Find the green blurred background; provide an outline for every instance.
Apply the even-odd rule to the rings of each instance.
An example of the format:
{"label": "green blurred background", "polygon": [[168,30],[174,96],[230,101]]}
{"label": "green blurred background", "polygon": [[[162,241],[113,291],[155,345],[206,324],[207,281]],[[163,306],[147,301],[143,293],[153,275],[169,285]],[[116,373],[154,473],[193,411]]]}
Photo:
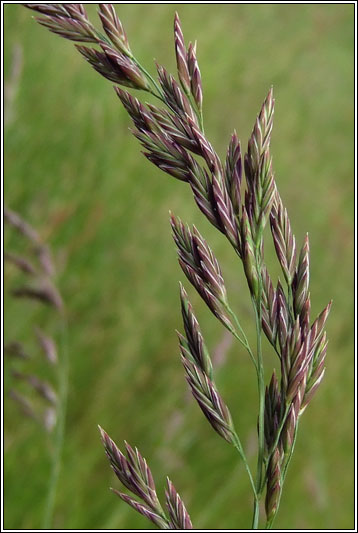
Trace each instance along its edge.
{"label": "green blurred background", "polygon": [[[181,328],[177,281],[184,280],[177,261],[168,220],[169,209],[189,223],[195,223],[212,246],[222,266],[230,299],[252,341],[255,337],[250,302],[241,267],[224,238],[207,223],[194,204],[189,187],[161,173],[141,156],[139,146],[128,130],[130,122],[109,84],[86,65],[71,43],[51,34],[31,20],[31,12],[18,5],[5,5],[5,79],[7,83],[5,153],[5,202],[32,223],[53,249],[59,272],[59,284],[68,309],[70,370],[69,399],[64,451],[53,524],[53,528],[144,529],[152,526],[109,492],[108,486],[120,487],[112,474],[100,443],[97,424],[101,424],[119,444],[125,439],[139,448],[150,464],[160,495],[168,474],[185,501],[196,528],[236,529],[250,527],[251,499],[247,477],[236,453],[213,432],[189,394],[179,359],[175,328]],[[234,127],[245,147],[256,116],[270,86],[274,86],[276,106],[272,149],[276,178],[299,244],[308,230],[311,244],[311,294],[314,316],[333,298],[334,304],[327,328],[329,343],[326,375],[319,391],[301,421],[297,446],[286,483],[276,528],[353,529],[353,56],[354,6],[346,4],[288,5],[271,4],[251,5],[122,5],[116,7],[135,53],[149,69],[154,58],[174,72],[172,21],[175,9],[180,13],[186,41],[197,39],[204,89],[206,133],[222,156]],[[41,428],[20,414],[15,406],[5,397],[5,528],[41,528],[49,471],[49,440]],[[246,353],[232,342],[185,281],[207,342],[217,362],[217,383],[230,408],[253,467],[255,463],[257,397],[255,377]],[[58,322],[40,307],[5,298],[5,340],[22,339],[34,355],[34,369],[44,366],[32,340],[32,324],[41,322],[57,337]],[[278,363],[265,343],[266,379]],[[6,229],[5,244],[9,250],[23,246],[14,233]],[[8,265],[5,270],[5,287],[10,288],[18,278]],[[13,386],[6,361],[5,389]],[[273,265],[271,243],[267,247],[268,264]],[[87,8],[95,21],[95,7]]]}

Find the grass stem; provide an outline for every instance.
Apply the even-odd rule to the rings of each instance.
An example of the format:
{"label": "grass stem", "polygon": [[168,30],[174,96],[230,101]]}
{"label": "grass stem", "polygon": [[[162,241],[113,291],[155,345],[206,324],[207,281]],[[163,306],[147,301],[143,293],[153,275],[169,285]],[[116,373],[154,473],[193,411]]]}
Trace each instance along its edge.
{"label": "grass stem", "polygon": [[62,316],[61,333],[61,345],[59,362],[58,391],[57,426],[55,430],[54,441],[54,446],[51,471],[48,488],[47,497],[43,519],[43,529],[47,530],[51,529],[56,498],[59,476],[61,468],[65,429],[67,404],[68,390],[68,368],[69,364],[68,355],[68,327],[67,318],[64,311]]}

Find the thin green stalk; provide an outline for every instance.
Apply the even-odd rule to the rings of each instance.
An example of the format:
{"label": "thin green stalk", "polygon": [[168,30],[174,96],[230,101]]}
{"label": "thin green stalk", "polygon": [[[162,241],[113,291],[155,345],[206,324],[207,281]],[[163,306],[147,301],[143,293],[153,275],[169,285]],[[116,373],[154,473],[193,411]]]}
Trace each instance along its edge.
{"label": "thin green stalk", "polygon": [[261,495],[265,453],[264,421],[265,399],[265,392],[264,369],[262,351],[262,320],[261,311],[262,285],[260,259],[260,245],[256,245],[256,260],[257,272],[259,273],[258,288],[258,292],[257,301],[253,296],[252,301],[255,314],[255,319],[257,339],[257,371],[259,402],[258,429],[258,454],[256,480],[256,492],[258,497],[254,504],[254,508],[252,526],[253,529],[258,529],[259,515],[259,502]]}
{"label": "thin green stalk", "polygon": [[203,119],[203,114],[202,109],[199,110],[199,114],[198,116],[200,128],[203,134],[205,135]]}
{"label": "thin green stalk", "polygon": [[[162,92],[158,84],[150,74],[140,63],[133,54],[128,51],[126,54],[138,67],[144,75],[145,75],[155,88],[158,93],[156,93],[151,90],[149,92],[159,99],[165,103],[165,101],[162,96]],[[99,30],[95,29],[96,34],[100,41],[105,42],[108,46],[113,47],[111,40],[101,32]]]}
{"label": "thin green stalk", "polygon": [[259,492],[260,495],[264,489],[266,481],[267,475],[266,469],[272,455],[276,448],[277,448],[282,431],[288,415],[289,411],[290,405],[287,405],[284,412],[281,422],[278,428],[275,440],[270,449],[267,455],[264,459],[264,464],[265,474],[262,479],[262,483]]}
{"label": "thin green stalk", "polygon": [[235,337],[245,348],[248,352],[251,359],[257,371],[257,364],[256,360],[252,351],[245,333],[236,315],[232,309],[230,308],[229,304],[225,302],[224,304],[226,309],[230,315],[233,319],[243,338],[240,337],[235,330],[232,330],[232,332]]}
{"label": "thin green stalk", "polygon": [[280,424],[278,428],[275,440],[269,451],[267,462],[268,462],[272,454],[277,447],[278,445],[281,434],[282,431],[288,415],[291,404],[287,404]]}
{"label": "thin green stalk", "polygon": [[193,103],[193,99],[192,99],[191,95],[188,95],[189,100],[197,118],[199,123],[199,128],[203,134],[204,136],[205,134],[203,122],[203,114],[201,109],[198,109],[197,105]]}
{"label": "thin green stalk", "polygon": [[157,92],[154,92],[150,91],[153,95],[164,103],[166,104],[162,91],[160,87],[153,77],[151,75],[141,64],[133,55],[131,58],[132,60],[138,67],[141,71],[147,78],[152,84]]}
{"label": "thin green stalk", "polygon": [[233,435],[234,439],[233,444],[236,449],[237,449],[244,464],[246,470],[248,474],[253,492],[254,494],[255,500],[257,499],[257,495],[256,490],[255,483],[253,479],[251,471],[248,464],[247,459],[245,454],[240,440],[235,431]]}
{"label": "thin green stalk", "polygon": [[199,127],[202,133],[205,135],[204,127],[203,122],[203,115],[202,108],[199,108],[195,101],[191,92],[182,85],[182,88],[185,94],[189,101],[191,106],[195,113],[199,123]]}
{"label": "thin green stalk", "polygon": [[291,461],[295,446],[297,438],[299,421],[299,416],[297,419],[296,425],[294,438],[291,449],[285,464],[284,467],[283,472],[281,478],[281,480],[282,486],[284,482],[286,477],[287,471],[290,461]]}
{"label": "thin green stalk", "polygon": [[261,317],[259,317],[255,302],[253,299],[256,320],[257,338],[257,347],[258,359],[256,360],[251,349],[247,338],[240,324],[236,315],[227,303],[225,305],[226,309],[232,317],[243,337],[243,339],[233,330],[234,336],[238,339],[248,352],[255,367],[258,381],[259,397],[259,447],[257,475],[256,484],[254,482],[249,468],[239,438],[235,433],[237,441],[234,445],[238,450],[248,472],[254,495],[254,508],[252,524],[252,529],[258,529],[260,495],[262,474],[264,455],[264,401],[265,395],[263,369],[261,341]]}
{"label": "thin green stalk", "polygon": [[265,445],[264,438],[264,419],[265,397],[265,392],[264,373],[262,353],[261,330],[261,313],[257,308],[255,300],[253,298],[253,304],[255,313],[255,317],[257,337],[257,359],[258,369],[257,376],[258,380],[259,402],[258,431],[258,455],[256,479],[256,489],[258,500],[255,500],[252,527],[252,529],[258,529],[259,512],[259,500],[261,495],[260,492],[262,485],[262,480],[264,461],[264,449]]}
{"label": "thin green stalk", "polygon": [[252,525],[251,529],[254,529],[252,530],[258,529],[259,516],[260,510],[260,500],[258,494],[254,500],[254,508],[252,521]]}
{"label": "thin green stalk", "polygon": [[95,33],[98,38],[99,38],[99,42],[96,43],[99,44],[100,44],[100,41],[102,41],[108,45],[108,46],[112,47],[113,45],[109,38],[101,32],[98,29],[94,28]]}
{"label": "thin green stalk", "polygon": [[43,529],[47,530],[51,529],[57,489],[62,460],[62,455],[64,439],[68,390],[68,330],[67,319],[64,312],[62,319],[61,343],[60,350],[58,385],[59,387],[58,392],[57,421],[56,432],[54,436],[54,448],[53,452],[51,472],[50,476],[43,520]]}
{"label": "thin green stalk", "polygon": [[[233,332],[234,336],[238,339],[248,352],[251,359],[255,367],[258,381],[259,392],[260,414],[262,409],[262,415],[259,415],[259,436],[261,431],[262,437],[264,437],[263,419],[264,411],[264,397],[265,393],[264,389],[263,368],[260,371],[260,360],[262,366],[261,333],[261,318],[258,319],[256,305],[253,301],[255,311],[257,332],[258,348],[258,360],[256,361],[245,333],[240,324],[236,315],[227,303],[225,305],[227,310],[232,317],[243,337],[243,340],[234,330]],[[261,487],[261,482],[264,453],[264,442],[259,444],[259,452],[256,484],[254,483],[239,437],[235,434],[237,441],[234,445],[239,452],[249,476],[254,496],[254,508],[252,524],[252,529],[258,529],[259,513],[260,496],[259,492]],[[263,385],[263,407],[262,404],[262,383]]]}

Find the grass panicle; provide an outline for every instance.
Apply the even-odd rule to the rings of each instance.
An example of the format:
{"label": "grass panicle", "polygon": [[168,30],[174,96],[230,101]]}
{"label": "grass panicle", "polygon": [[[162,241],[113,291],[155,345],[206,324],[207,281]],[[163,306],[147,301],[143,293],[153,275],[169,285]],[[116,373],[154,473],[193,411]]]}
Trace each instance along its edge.
{"label": "grass panicle", "polygon": [[[78,50],[96,71],[115,84],[116,93],[133,122],[133,134],[139,141],[148,160],[165,173],[190,186],[196,204],[209,222],[227,238],[242,263],[252,301],[257,335],[256,353],[252,350],[238,319],[230,307],[220,267],[214,253],[196,228],[191,228],[172,214],[171,222],[180,265],[184,273],[216,317],[232,332],[249,353],[256,370],[259,402],[257,473],[254,481],[228,408],[221,398],[213,378],[212,365],[202,334],[185,289],[181,288],[181,304],[185,335],[179,334],[180,351],[186,377],[194,397],[215,431],[236,447],[247,471],[253,492],[254,506],[252,529],[258,529],[260,524],[260,501],[265,490],[266,528],[271,528],[278,510],[287,470],[296,441],[299,419],[323,378],[327,346],[325,325],[331,306],[331,302],[311,324],[309,282],[309,243],[307,235],[297,258],[296,242],[287,211],[279,194],[274,174],[270,143],[272,135],[275,100],[271,86],[254,123],[246,153],[242,155],[240,141],[235,131],[227,148],[225,161],[221,160],[204,131],[203,102],[203,89],[196,51],[196,43],[186,45],[178,13],[174,17],[174,47],[178,80],[161,65],[156,64],[157,79],[153,78],[131,51],[124,28],[111,4],[100,4],[99,16],[105,36],[89,21],[82,4],[25,4],[39,14],[38,22],[61,36],[79,43],[94,43],[98,48],[76,45]],[[191,529],[191,521],[180,498],[169,480],[166,493],[169,519],[164,513],[159,503],[150,471],[138,451],[126,446],[126,458],[102,429],[102,438],[109,460],[118,478],[141,502],[119,493],[122,499],[161,528]],[[283,280],[273,280],[264,258],[265,229],[268,220],[279,265],[283,273]],[[280,376],[270,370],[271,382],[265,387],[266,362],[262,348],[262,332],[266,335],[280,361]],[[151,93],[156,99],[156,105],[147,103],[129,93],[123,87]]]}

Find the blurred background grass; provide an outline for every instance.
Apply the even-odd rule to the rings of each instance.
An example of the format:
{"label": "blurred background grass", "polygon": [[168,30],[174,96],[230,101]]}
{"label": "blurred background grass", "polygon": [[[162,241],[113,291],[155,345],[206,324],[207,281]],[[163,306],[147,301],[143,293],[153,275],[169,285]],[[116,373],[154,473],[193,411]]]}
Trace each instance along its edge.
{"label": "blurred background grass", "polygon": [[[5,79],[10,80],[15,47],[22,52],[22,68],[6,110],[11,113],[5,136],[5,199],[8,206],[24,214],[53,248],[59,270],[59,283],[69,312],[70,393],[64,453],[53,526],[62,529],[148,528],[148,523],[108,491],[110,485],[117,487],[100,444],[97,426],[99,422],[119,444],[124,439],[138,446],[150,464],[160,491],[168,474],[185,500],[196,528],[245,528],[250,524],[251,502],[248,480],[235,452],[215,435],[190,397],[179,360],[175,328],[181,328],[177,280],[183,280],[169,230],[168,209],[198,227],[213,247],[221,263],[231,300],[253,342],[253,320],[242,270],[224,239],[203,219],[194,204],[188,187],[162,174],[140,155],[138,143],[127,131],[130,123],[108,83],[89,68],[70,43],[50,34],[31,20],[31,13],[18,5],[5,5]],[[172,20],[175,9],[179,10],[187,42],[196,38],[204,87],[206,132],[222,156],[234,127],[245,146],[260,105],[272,83],[275,91],[276,107],[272,148],[276,178],[299,243],[309,230],[311,246],[311,292],[314,315],[333,297],[334,305],[328,325],[329,346],[326,375],[319,392],[302,419],[294,458],[286,484],[276,528],[344,529],[353,527],[353,11],[353,4],[267,5],[122,5],[116,7],[138,58],[148,66],[154,57],[173,71]],[[5,401],[5,528],[38,528],[41,524],[49,472],[48,443],[42,431]],[[246,353],[230,341],[190,287],[189,291],[206,339],[220,363],[217,378],[222,395],[227,400],[253,465],[255,456],[256,381]],[[44,317],[41,310],[5,298],[5,339],[30,339],[31,326]],[[6,231],[5,247],[17,246],[16,236]],[[15,275],[6,267],[5,286],[10,286]],[[267,349],[267,367],[278,364]],[[268,263],[274,257],[268,245]]]}

